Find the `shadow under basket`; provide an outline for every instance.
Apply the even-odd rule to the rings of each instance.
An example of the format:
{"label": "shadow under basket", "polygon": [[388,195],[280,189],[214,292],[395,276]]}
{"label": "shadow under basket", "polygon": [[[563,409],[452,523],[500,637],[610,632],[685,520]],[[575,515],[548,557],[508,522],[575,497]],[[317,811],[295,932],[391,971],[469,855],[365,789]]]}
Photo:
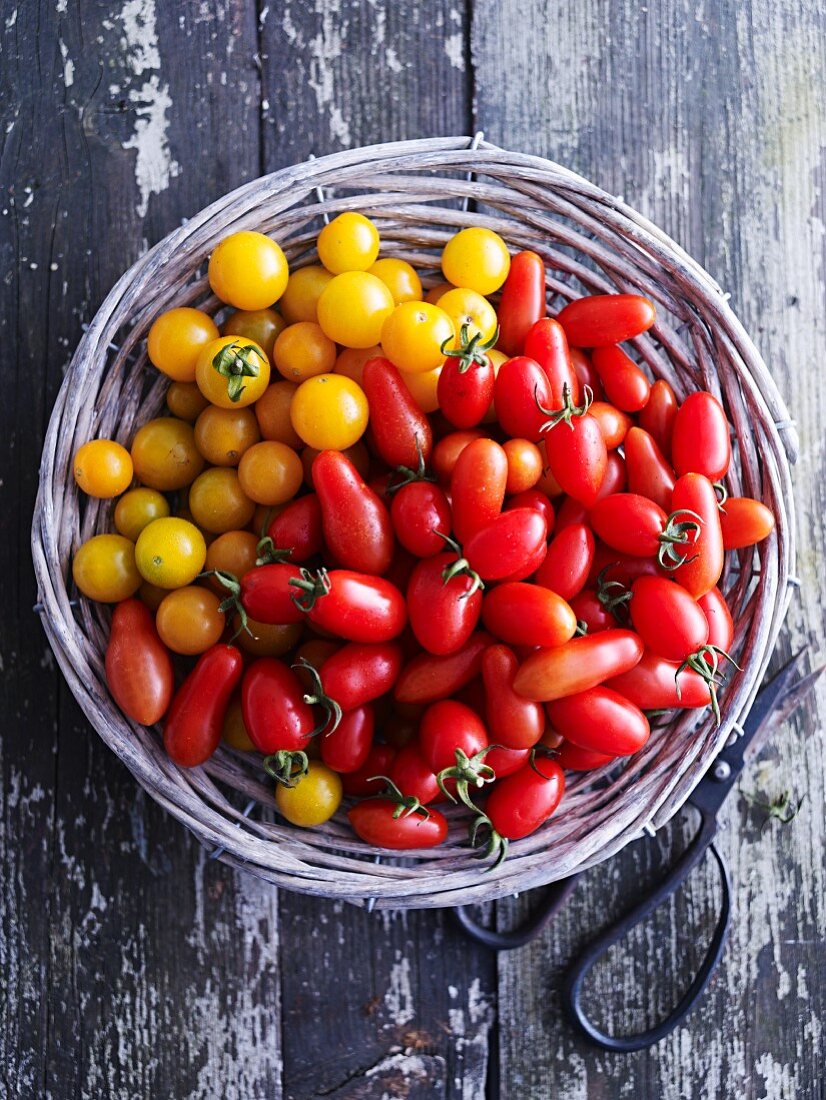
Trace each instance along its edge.
{"label": "shadow under basket", "polygon": [[[252,181],[202,211],[144,255],[113,287],[78,346],[57,399],[44,446],[31,542],[43,624],[66,680],[91,724],[153,798],[223,860],[283,888],[385,908],[446,906],[487,900],[564,878],[608,858],[647,828],[657,829],[676,812],[747,711],[763,677],[788,605],[794,556],[794,520],[790,468],[798,449],[794,427],[767,367],[711,277],[664,233],[622,202],[556,163],[492,146],[477,136],[433,139],[373,146],[315,159]],[[399,858],[363,844],[348,827],[345,804],[329,823],[308,831],[280,821],[259,758],[221,748],[205,766],[185,771],[167,758],[158,729],[138,727],[120,713],[107,689],[103,667],[111,609],[72,595],[70,563],[75,549],[93,534],[111,529],[112,503],[82,497],[72,477],[72,455],[83,442],[96,437],[114,438],[128,446],[137,428],[161,410],[168,381],[146,362],[145,337],[154,317],[173,306],[194,305],[216,314],[222,307],[205,281],[206,260],[223,236],[250,228],[272,235],[283,248],[292,267],[315,261],[314,241],[323,220],[345,210],[358,210],[375,220],[381,234],[382,254],[404,258],[439,282],[439,256],[444,243],[462,226],[485,225],[502,235],[512,250],[532,249],[544,257],[551,313],[582,294],[628,292],[644,294],[657,303],[658,321],[652,330],[631,343],[653,376],[667,379],[681,399],[692,390],[709,389],[722,401],[733,429],[734,454],[727,484],[730,494],[756,496],[773,509],[777,530],[759,548],[729,554],[722,583],[737,627],[733,653],[743,671],[732,670],[720,694],[722,721],[717,727],[710,710],[681,712],[668,727],[655,730],[644,749],[624,762],[591,773],[573,774],[556,815],[535,834],[512,844],[505,863],[489,871],[467,844],[468,813],[449,808],[450,834],[444,847]]]}

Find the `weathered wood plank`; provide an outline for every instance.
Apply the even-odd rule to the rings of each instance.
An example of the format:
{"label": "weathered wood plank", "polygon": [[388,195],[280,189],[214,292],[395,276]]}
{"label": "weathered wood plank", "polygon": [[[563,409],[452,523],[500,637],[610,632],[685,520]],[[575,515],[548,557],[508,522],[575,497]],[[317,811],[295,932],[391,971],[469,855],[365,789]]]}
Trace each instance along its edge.
{"label": "weathered wood plank", "polygon": [[[552,156],[630,201],[669,231],[719,279],[777,375],[797,419],[804,447],[796,479],[799,509],[801,593],[790,610],[787,650],[809,643],[815,655],[824,651],[823,542],[821,534],[826,488],[823,431],[826,415],[820,375],[823,350],[823,157],[826,129],[821,92],[825,76],[823,11],[804,0],[779,5],[677,0],[657,5],[583,3],[550,7],[527,0],[505,6],[483,0],[474,6],[472,44],[479,123],[492,141]],[[722,846],[733,870],[735,919],[727,958],[704,1004],[675,1034],[652,1051],[628,1057],[599,1056],[572,1037],[550,992],[578,945],[626,904],[637,882],[651,872],[651,843],[628,850],[611,866],[590,873],[565,914],[528,952],[500,959],[501,1056],[504,1092],[526,1098],[603,1096],[714,1097],[809,1097],[820,1095],[821,1021],[823,1014],[823,825],[822,718],[826,701],[823,686],[795,719],[781,729],[741,785],[741,794],[766,798],[787,789],[807,797],[799,817],[787,828],[761,831],[759,815],[736,797],[724,811]],[[687,892],[594,981],[594,1005],[616,1006],[604,1020],[620,1031],[648,1025],[669,1005],[668,975],[683,975],[698,961],[714,920],[715,876],[709,870],[695,874]],[[525,1019],[537,1020],[551,1045],[537,1058],[537,1029],[524,1029]],[[515,920],[525,902],[499,905],[502,922]],[[502,80],[500,73],[522,73],[525,80]]]}

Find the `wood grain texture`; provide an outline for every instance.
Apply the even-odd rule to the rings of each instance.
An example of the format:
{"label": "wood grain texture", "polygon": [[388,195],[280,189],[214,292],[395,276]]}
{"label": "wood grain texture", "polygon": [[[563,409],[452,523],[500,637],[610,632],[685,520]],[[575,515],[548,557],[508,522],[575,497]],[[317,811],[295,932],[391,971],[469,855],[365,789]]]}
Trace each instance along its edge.
{"label": "wood grain texture", "polygon": [[[542,3],[499,4],[485,0],[474,5],[472,48],[479,123],[490,139],[552,156],[620,195],[666,229],[720,281],[788,396],[803,442],[795,479],[799,505],[801,590],[790,611],[785,653],[809,643],[815,660],[824,653],[823,539],[825,406],[819,366],[823,353],[823,158],[826,130],[821,94],[824,74],[824,15],[818,4],[696,3],[563,5],[553,19]],[[635,883],[652,873],[671,842],[666,836],[636,846],[583,881],[564,917],[521,957],[500,959],[500,1034],[503,1087],[521,1097],[654,1096],[666,1098],[735,1096],[773,1098],[821,1096],[822,1082],[810,1073],[822,1058],[820,1022],[824,1013],[823,811],[822,722],[826,697],[823,686],[791,722],[778,730],[724,813],[722,844],[735,882],[733,935],[721,970],[700,1010],[655,1050],[631,1056],[598,1056],[570,1036],[550,991],[585,934],[628,905]],[[715,920],[715,873],[706,867],[663,916],[594,977],[593,1005],[612,1028],[623,1032],[653,1023],[702,954]],[[786,789],[807,798],[793,825],[760,831],[761,816],[745,799],[774,797]],[[549,1058],[535,1058],[536,1033],[520,1026],[525,1019],[539,1019],[552,1044]],[[490,80],[493,63],[506,72],[531,72],[531,82]],[[498,919],[505,925],[517,918],[526,902],[499,905]],[[675,842],[686,834],[675,824]]]}

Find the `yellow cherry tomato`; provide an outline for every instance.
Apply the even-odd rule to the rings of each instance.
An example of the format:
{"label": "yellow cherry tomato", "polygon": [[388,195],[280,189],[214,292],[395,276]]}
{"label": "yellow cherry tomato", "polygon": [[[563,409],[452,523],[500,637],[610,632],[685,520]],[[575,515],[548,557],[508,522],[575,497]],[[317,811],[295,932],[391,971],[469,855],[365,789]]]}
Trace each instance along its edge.
{"label": "yellow cherry tomato", "polygon": [[147,352],[150,360],[156,368],[174,380],[181,382],[192,382],[195,376],[195,366],[200,350],[219,336],[215,322],[209,315],[198,309],[187,307],[179,307],[167,311],[156,318],[149,331],[147,339]]}
{"label": "yellow cherry tomato", "polygon": [[309,827],[321,824],[330,819],[338,808],[342,800],[343,790],[340,776],[322,763],[311,760],[306,774],[297,779],[294,786],[288,787],[279,784],[275,796],[276,806],[283,817],[296,826]]}
{"label": "yellow cherry tomato", "polygon": [[443,251],[441,265],[445,279],[456,287],[469,288],[483,295],[491,294],[500,288],[506,279],[510,266],[510,256],[504,240],[493,231],[479,226],[461,230],[449,240]]}
{"label": "yellow cherry tomato", "polygon": [[289,326],[280,334],[275,343],[273,355],[274,366],[284,378],[295,383],[299,383],[309,377],[331,372],[335,364],[337,351],[335,342],[325,335],[317,322],[302,321]]}
{"label": "yellow cherry tomato", "polygon": [[178,517],[164,517],[153,521],[141,532],[135,547],[135,558],[138,571],[143,579],[161,588],[174,589],[191,584],[203,568],[206,555],[206,544],[203,534],[193,523]]}
{"label": "yellow cherry tomato", "polygon": [[479,334],[481,343],[490,341],[496,332],[498,322],[495,310],[488,300],[475,291],[467,288],[455,288],[445,293],[439,300],[438,306],[448,314],[453,322],[456,334],[456,341],[454,346],[458,348],[463,326],[467,328],[468,340]]}
{"label": "yellow cherry tomato", "polygon": [[323,292],[318,303],[318,321],[324,333],[332,340],[347,347],[364,348],[380,343],[383,324],[394,308],[393,298],[388,288],[381,280],[365,271],[348,271],[333,278]]}
{"label": "yellow cherry tomato", "polygon": [[249,498],[259,504],[276,505],[285,503],[293,498],[301,485],[303,474],[301,461],[295,450],[284,444],[276,441],[263,441],[249,448],[242,457],[238,470],[240,486]]}
{"label": "yellow cherry tomato", "polygon": [[[246,628],[240,630],[233,643],[248,654],[259,657],[265,656],[278,657],[284,655],[294,648],[302,632],[302,624],[266,624],[247,618]],[[242,625],[236,619],[233,624],[233,630],[237,629]]]}
{"label": "yellow cherry tomato", "polygon": [[199,415],[194,428],[196,446],[207,461],[217,466],[237,466],[245,452],[260,439],[258,422],[252,408],[226,409],[215,406],[210,406]]}
{"label": "yellow cherry tomato", "polygon": [[[360,440],[341,452],[348,458],[364,481],[368,478],[370,465],[370,456],[364,442]],[[311,489],[315,489],[312,477],[312,467],[316,457],[321,453],[317,448],[305,447],[301,453],[301,460],[304,470],[304,478],[306,485]]]}
{"label": "yellow cherry tomato", "polygon": [[221,326],[221,335],[247,338],[259,346],[271,360],[274,341],[287,324],[284,317],[274,309],[267,308],[253,311],[238,310],[232,313]]}
{"label": "yellow cherry tomato", "polygon": [[390,291],[396,304],[407,301],[418,301],[422,299],[422,286],[420,278],[414,268],[408,262],[395,258],[390,257],[377,260],[369,269],[369,272],[382,280]]}
{"label": "yellow cherry tomato", "polygon": [[[485,353],[493,366],[494,374],[494,378],[497,377],[502,365],[507,361],[508,356],[497,349],[492,349]],[[482,423],[488,424],[496,422],[497,416],[495,406],[495,402],[492,398],[488,411],[483,418]]]}
{"label": "yellow cherry tomato", "polygon": [[81,593],[92,600],[108,603],[119,602],[132,596],[140,587],[141,577],[136,566],[135,544],[120,534],[101,534],[92,537],[77,550],[73,560],[72,570],[74,582]]}
{"label": "yellow cherry tomato", "polygon": [[114,513],[114,526],[119,533],[135,543],[144,528],[153,520],[170,515],[170,504],[164,495],[158,491],[150,488],[140,487],[126,493],[118,500]]}
{"label": "yellow cherry tomato", "polygon": [[361,387],[364,366],[370,359],[385,356],[381,345],[375,345],[367,348],[344,348],[339,354],[335,362],[334,373],[343,375],[350,378]]}
{"label": "yellow cherry tomato", "polygon": [[241,408],[256,402],[269,386],[270,374],[269,361],[261,348],[251,340],[242,337],[224,336],[210,343],[200,353],[196,366],[196,381],[203,394],[213,404],[226,409]]}
{"label": "yellow cherry tomato", "polygon": [[75,454],[73,466],[74,479],[81,490],[90,496],[101,499],[107,499],[120,495],[129,487],[133,476],[133,463],[129,453],[124,447],[114,441],[105,439],[96,439],[83,444]]}
{"label": "yellow cherry tomato", "polygon": [[424,299],[427,302],[434,305],[438,304],[439,299],[446,293],[454,288],[453,284],[446,282],[440,282],[426,292]]}
{"label": "yellow cherry tomato", "polygon": [[252,752],[256,751],[255,747],[248,734],[243,719],[242,705],[240,697],[235,697],[230,701],[225,714],[222,731],[222,739],[224,743],[234,750],[244,752]]}
{"label": "yellow cherry tomato", "polygon": [[131,456],[136,478],[145,485],[161,491],[170,491],[182,488],[191,483],[203,469],[204,461],[196,446],[192,424],[172,417],[161,417],[148,421],[136,434],[131,447]]}
{"label": "yellow cherry tomato", "polygon": [[380,242],[378,232],[373,222],[361,214],[347,211],[339,215],[322,228],[317,240],[317,247],[320,260],[326,269],[335,275],[347,272],[365,271],[373,265],[378,255]]}
{"label": "yellow cherry tomato", "polygon": [[434,370],[421,373],[407,373],[403,375],[403,379],[412,396],[423,412],[429,414],[435,412],[439,407],[437,392],[439,377],[443,368],[438,367]]}
{"label": "yellow cherry tomato", "polygon": [[[231,530],[216,537],[207,548],[204,570],[208,572],[217,570],[229,573],[239,579],[255,567],[258,554],[257,548],[259,539],[253,532],[245,530]],[[226,589],[215,577],[208,577],[207,584],[216,592],[226,594]]]}
{"label": "yellow cherry tomato", "polygon": [[236,469],[227,467],[214,467],[204,471],[191,486],[189,494],[189,507],[198,526],[209,532],[219,534],[247,527],[254,513],[255,505],[242,489]]}
{"label": "yellow cherry tomato", "polygon": [[189,585],[169,592],[158,608],[156,616],[156,626],[162,642],[174,652],[184,655],[200,654],[220,640],[225,626],[225,615],[220,609],[220,599],[214,592],[197,585]]}
{"label": "yellow cherry tomato", "polygon": [[200,390],[195,381],[190,382],[172,382],[167,390],[166,397],[166,403],[169,410],[174,416],[189,422],[194,422],[202,411],[207,407],[209,403]]}
{"label": "yellow cherry tomato", "polygon": [[210,286],[219,299],[241,310],[252,311],[268,308],[281,297],[286,287],[289,273],[286,257],[277,243],[261,233],[249,231],[242,231],[233,234],[221,241],[210,256],[208,272]]}
{"label": "yellow cherry tomato", "polygon": [[369,415],[369,406],[363,390],[349,378],[334,374],[325,374],[308,379],[299,386],[293,398],[290,413],[293,426],[304,443],[319,450],[331,449],[344,450],[353,445],[365,431]]}
{"label": "yellow cherry tomato", "polygon": [[170,591],[143,580],[138,591],[138,595],[142,602],[148,606],[153,613],[155,613],[163,600]]}
{"label": "yellow cherry tomato", "polygon": [[309,265],[293,271],[289,278],[286,289],[279,303],[280,310],[288,325],[303,321],[317,322],[317,311],[318,301],[323,291],[334,276],[321,265]]}
{"label": "yellow cherry tomato", "polygon": [[385,322],[381,336],[381,343],[386,355],[403,373],[415,373],[431,371],[443,365],[445,356],[441,349],[443,345],[452,346],[455,338],[454,324],[447,313],[439,307],[425,302],[406,302],[397,306]]}
{"label": "yellow cherry tomato", "polygon": [[290,408],[297,385],[286,380],[280,380],[271,384],[255,404],[254,409],[262,438],[278,441],[296,448],[301,446],[301,440],[292,426],[290,418]]}

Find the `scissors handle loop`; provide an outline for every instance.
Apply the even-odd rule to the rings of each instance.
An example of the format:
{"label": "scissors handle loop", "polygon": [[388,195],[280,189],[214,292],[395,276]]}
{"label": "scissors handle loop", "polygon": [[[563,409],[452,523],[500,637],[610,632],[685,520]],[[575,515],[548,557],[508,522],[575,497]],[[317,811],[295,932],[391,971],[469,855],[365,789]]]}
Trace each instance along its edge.
{"label": "scissors handle loop", "polygon": [[459,906],[452,910],[454,918],[462,930],[473,939],[494,951],[512,950],[523,946],[538,935],[563,906],[574,889],[578,876],[573,876],[567,879],[557,881],[548,888],[548,895],[536,916],[512,931],[500,932],[482,926],[472,918],[469,906]]}

